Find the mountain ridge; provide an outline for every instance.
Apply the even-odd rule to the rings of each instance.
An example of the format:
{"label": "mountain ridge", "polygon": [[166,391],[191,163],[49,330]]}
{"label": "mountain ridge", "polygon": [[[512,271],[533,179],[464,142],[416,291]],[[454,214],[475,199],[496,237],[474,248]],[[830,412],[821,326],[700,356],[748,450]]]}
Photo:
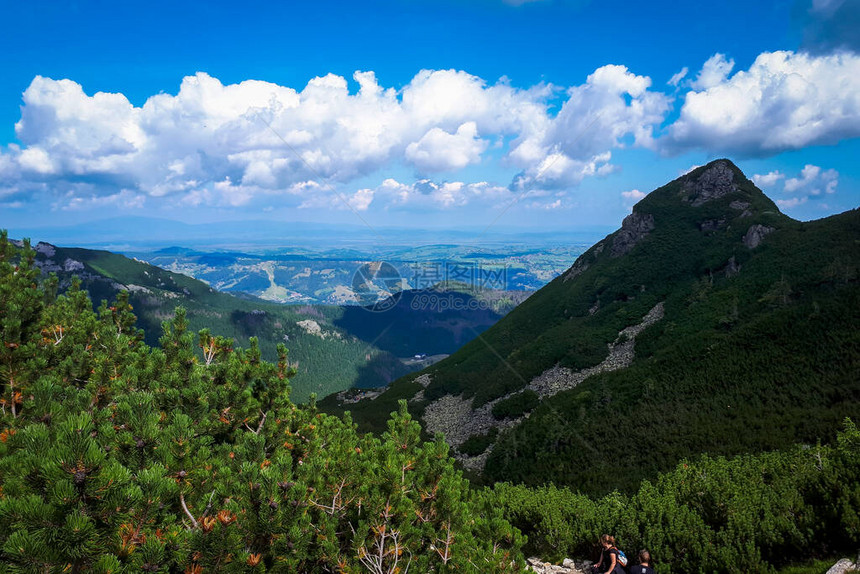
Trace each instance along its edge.
{"label": "mountain ridge", "polygon": [[[493,431],[456,439],[471,452],[458,452],[460,459],[484,458],[483,480],[541,484],[550,480],[594,493],[633,488],[643,479],[701,452],[731,455],[826,438],[842,417],[853,413],[860,398],[858,316],[858,287],[860,211],[855,210],[813,222],[798,222],[784,215],[733,163],[721,158],[659,187],[637,203],[621,227],[587,250],[570,267],[491,328],[442,362],[392,384],[389,394],[411,399],[411,407],[430,430],[439,430],[433,417],[445,411],[437,401],[458,401],[461,424],[506,402]],[[534,381],[556,374],[563,378],[587,371],[589,376],[549,398],[536,393]],[[620,343],[636,347],[628,367],[613,370],[597,369]],[[635,334],[635,343],[621,336],[661,304],[666,315]],[[370,403],[350,406],[360,424],[379,410]],[[596,454],[606,449],[615,454],[610,461]],[[386,405],[385,393],[376,400]]]}

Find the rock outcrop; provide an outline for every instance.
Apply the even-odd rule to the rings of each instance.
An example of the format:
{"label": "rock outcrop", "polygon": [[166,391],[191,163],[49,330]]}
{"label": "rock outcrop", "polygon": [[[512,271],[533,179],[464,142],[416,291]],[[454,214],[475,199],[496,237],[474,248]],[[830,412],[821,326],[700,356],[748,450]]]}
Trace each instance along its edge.
{"label": "rock outcrop", "polygon": [[766,226],[759,224],[753,224],[748,230],[743,238],[743,242],[746,247],[750,249],[753,249],[760,245],[765,236],[776,230],[772,227]]}
{"label": "rock outcrop", "polygon": [[660,320],[664,314],[664,305],[661,301],[645,315],[640,323],[626,328],[620,331],[617,340],[609,345],[609,352],[606,359],[596,366],[576,371],[556,365],[545,371],[531,381],[527,388],[535,391],[542,398],[554,395],[560,392],[572,389],[589,377],[596,374],[613,371],[629,366],[635,357],[634,348],[636,337],[645,329]]}
{"label": "rock outcrop", "polygon": [[728,279],[740,273],[741,267],[737,262],[734,255],[729,258],[729,259],[725,265],[722,269],[722,271]]}
{"label": "rock outcrop", "polygon": [[548,562],[544,562],[538,558],[528,558],[527,563],[531,570],[539,574],[587,574],[590,570],[592,562],[588,561],[576,561],[569,558],[565,558],[561,565],[555,565]]}
{"label": "rock outcrop", "polygon": [[575,278],[588,269],[592,260],[604,250],[605,246],[605,239],[596,244],[593,248],[579,257],[565,275],[563,281],[566,282]]}
{"label": "rock outcrop", "polygon": [[730,203],[729,207],[742,212],[739,216],[740,218],[749,217],[753,214],[749,209],[751,204],[748,202],[739,200],[735,200]]}
{"label": "rock outcrop", "polygon": [[734,182],[734,172],[726,161],[717,161],[695,178],[689,177],[684,183],[682,189],[682,196],[684,200],[690,202],[695,208],[709,201],[715,200],[737,191],[738,187]]}
{"label": "rock outcrop", "polygon": [[588,269],[589,264],[585,258],[587,256],[583,255],[578,258],[574,263],[574,264],[565,275],[563,281],[566,282],[575,278]]}
{"label": "rock outcrop", "polygon": [[846,558],[840,560],[825,573],[828,574],[845,574],[860,571],[857,564],[853,563],[851,560]]}
{"label": "rock outcrop", "polygon": [[37,253],[42,255],[47,258],[53,257],[56,253],[56,249],[53,245],[43,242],[38,242],[34,248]]}
{"label": "rock outcrop", "polygon": [[726,218],[724,217],[717,219],[711,219],[703,221],[699,225],[699,229],[703,232],[707,233],[709,232],[713,232],[725,227],[727,222]]}
{"label": "rock outcrop", "polygon": [[634,211],[623,220],[621,228],[615,235],[610,251],[611,257],[618,257],[629,253],[633,248],[637,244],[654,229],[654,219],[653,215]]}

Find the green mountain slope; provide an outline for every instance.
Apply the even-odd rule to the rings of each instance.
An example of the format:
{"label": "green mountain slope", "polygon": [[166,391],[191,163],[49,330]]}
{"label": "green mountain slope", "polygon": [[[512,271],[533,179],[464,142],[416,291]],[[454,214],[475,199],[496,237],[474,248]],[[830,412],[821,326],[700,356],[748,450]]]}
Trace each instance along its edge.
{"label": "green mountain slope", "polygon": [[860,543],[860,429],[847,419],[833,444],[727,458],[702,456],[642,484],[637,494],[588,497],[563,488],[497,484],[493,489],[475,488],[456,470],[444,440],[426,442],[403,400],[381,437],[360,434],[350,419],[323,415],[313,405],[297,406],[288,399],[292,374],[282,345],[277,365],[261,360],[257,345],[245,350],[217,340],[205,361],[195,360],[195,346],[183,312],[165,324],[160,349],[146,346],[124,293],[113,306],[94,312],[86,293],[74,288],[57,298],[55,280],[40,281],[32,249],[13,249],[0,230],[0,555],[0,572],[400,572],[528,572],[524,554],[553,559],[593,556],[598,532],[614,532],[624,549],[648,548],[658,559],[660,573],[821,573],[834,559],[815,568],[799,564],[815,558],[852,555]]}
{"label": "green mountain slope", "polygon": [[[170,318],[178,305],[185,306],[191,331],[209,328],[213,334],[233,338],[239,346],[247,346],[249,337],[258,337],[264,358],[277,360],[276,347],[281,341],[289,347],[291,364],[298,370],[292,384],[292,398],[297,401],[306,401],[312,393],[323,396],[355,386],[378,386],[386,384],[418,367],[420,363],[406,364],[400,359],[420,353],[447,355],[498,320],[502,315],[486,305],[470,304],[471,294],[452,293],[460,305],[457,309],[413,308],[414,293],[406,292],[400,302],[386,313],[371,313],[362,308],[315,305],[289,306],[219,292],[198,280],[111,252],[76,248],[67,248],[41,243],[36,246],[38,264],[44,273],[57,273],[62,291],[77,275],[94,302],[113,300],[119,290],[128,290],[140,327],[145,330],[148,345],[158,345],[162,321]],[[432,327],[421,331],[420,326]]]}
{"label": "green mountain slope", "polygon": [[[589,249],[569,269],[479,337],[446,360],[392,385],[391,395],[419,393],[412,403],[430,431],[444,431],[468,468],[481,469],[487,481],[510,480],[533,484],[551,481],[594,493],[634,488],[639,481],[698,453],[731,454],[768,450],[799,442],[812,443],[832,435],[842,417],[860,411],[860,210],[804,224],[788,218],[729,161],[719,159],[652,192],[636,205],[620,229]],[[351,409],[357,420],[374,409],[360,404]]]}

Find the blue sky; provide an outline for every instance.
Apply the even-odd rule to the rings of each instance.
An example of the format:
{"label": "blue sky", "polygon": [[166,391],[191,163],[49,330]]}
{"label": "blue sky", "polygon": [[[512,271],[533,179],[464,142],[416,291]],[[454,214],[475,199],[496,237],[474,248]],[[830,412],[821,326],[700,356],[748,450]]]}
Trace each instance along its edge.
{"label": "blue sky", "polygon": [[539,230],[616,226],[642,194],[715,157],[730,157],[791,216],[811,220],[860,205],[860,45],[860,6],[852,0],[741,2],[589,2],[581,0],[368,1],[360,2],[169,2],[0,2],[0,227],[34,227],[77,223],[120,215],[168,218],[192,223],[237,220],[360,222],[371,226],[483,228],[489,225]]}

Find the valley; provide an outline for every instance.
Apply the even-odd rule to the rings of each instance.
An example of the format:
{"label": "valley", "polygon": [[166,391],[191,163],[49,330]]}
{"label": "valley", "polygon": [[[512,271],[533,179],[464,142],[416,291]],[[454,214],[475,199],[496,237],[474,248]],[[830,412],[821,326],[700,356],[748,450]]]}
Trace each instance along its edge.
{"label": "valley", "polygon": [[390,247],[371,251],[358,245],[333,249],[299,249],[243,253],[214,251],[208,252],[173,247],[145,252],[130,252],[126,254],[173,272],[181,273],[203,281],[218,291],[251,295],[267,301],[292,304],[359,305],[363,294],[356,292],[355,274],[366,261],[385,261],[394,266],[402,280],[402,290],[427,289],[438,283],[447,281],[463,283],[478,290],[531,291],[538,289],[569,266],[571,262],[590,245],[582,243],[562,246],[554,245],[525,245],[513,243],[486,248],[457,244]]}
{"label": "valley", "polygon": [[320,397],[351,388],[378,387],[447,355],[487,328],[529,295],[529,291],[482,289],[463,283],[437,283],[418,290],[407,290],[393,294],[391,307],[382,312],[375,312],[356,305],[281,304],[256,297],[243,291],[221,292],[196,279],[111,252],[77,248],[65,248],[39,242],[36,247],[38,265],[45,275],[52,273],[58,275],[60,291],[65,291],[76,276],[94,302],[113,300],[120,291],[126,290],[137,315],[137,325],[145,331],[148,344],[157,345],[161,334],[161,323],[171,318],[176,307],[185,307],[191,332],[207,328],[215,335],[229,338],[245,346],[251,337],[257,337],[264,359],[275,360],[278,343],[286,344],[290,351],[289,362],[297,371],[292,383],[292,399],[299,402],[307,401],[312,394]]}

